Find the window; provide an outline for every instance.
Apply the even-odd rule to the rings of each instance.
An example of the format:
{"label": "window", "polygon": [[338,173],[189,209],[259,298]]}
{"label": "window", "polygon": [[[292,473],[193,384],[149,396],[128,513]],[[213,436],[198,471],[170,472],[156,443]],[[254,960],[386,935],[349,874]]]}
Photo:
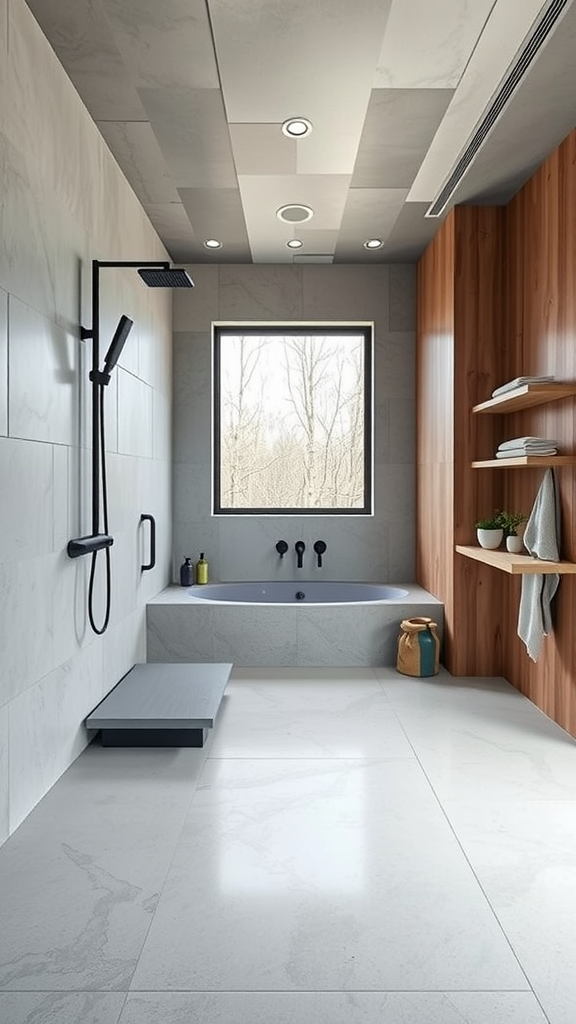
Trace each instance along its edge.
{"label": "window", "polygon": [[371,515],[372,330],[370,325],[341,325],[273,326],[216,325],[214,331],[214,513],[218,514],[328,514]]}

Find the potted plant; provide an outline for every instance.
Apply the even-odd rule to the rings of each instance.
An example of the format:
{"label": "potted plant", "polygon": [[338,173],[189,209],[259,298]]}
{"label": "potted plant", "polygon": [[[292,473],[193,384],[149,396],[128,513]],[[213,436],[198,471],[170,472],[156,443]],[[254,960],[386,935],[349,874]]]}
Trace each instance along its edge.
{"label": "potted plant", "polygon": [[500,513],[500,519],[504,532],[507,550],[512,553],[521,553],[523,546],[522,540],[517,533],[517,528],[528,518],[523,512],[508,512],[504,511]]}
{"label": "potted plant", "polygon": [[498,548],[502,541],[504,531],[500,512],[496,510],[492,517],[480,519],[475,523],[478,542],[480,546],[486,549],[494,549]]}

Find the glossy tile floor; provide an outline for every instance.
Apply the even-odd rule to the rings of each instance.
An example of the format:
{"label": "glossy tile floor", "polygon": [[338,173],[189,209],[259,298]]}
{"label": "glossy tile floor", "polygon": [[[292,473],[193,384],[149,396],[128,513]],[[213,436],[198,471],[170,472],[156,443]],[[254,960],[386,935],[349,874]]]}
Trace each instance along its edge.
{"label": "glossy tile floor", "polygon": [[576,1020],[576,743],[502,680],[400,677],[393,669],[235,669],[211,740],[203,750],[111,750],[92,745],[76,762],[0,851],[0,1020],[5,1024],[541,1024],[573,1024]]}

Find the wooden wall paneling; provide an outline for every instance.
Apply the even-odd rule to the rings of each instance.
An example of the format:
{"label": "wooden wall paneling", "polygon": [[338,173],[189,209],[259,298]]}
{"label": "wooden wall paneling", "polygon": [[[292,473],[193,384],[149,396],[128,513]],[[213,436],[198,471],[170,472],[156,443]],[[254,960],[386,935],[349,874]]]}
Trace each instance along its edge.
{"label": "wooden wall paneling", "polygon": [[[506,213],[506,277],[509,287],[507,298],[507,371],[511,377],[521,373],[552,373],[560,380],[576,380],[576,204],[576,135],[574,131],[541,167],[508,206]],[[576,619],[576,578],[562,578],[554,606],[554,633],[544,640],[542,656],[534,665],[516,634],[520,583],[506,590],[505,615],[509,639],[504,644],[504,673],[508,679],[572,735],[576,735],[576,653],[574,623]],[[534,434],[557,439],[563,452],[574,452],[576,404],[573,397],[509,417],[510,436]],[[576,484],[574,467],[558,469],[563,524],[562,557],[575,560]],[[544,473],[532,470],[506,474],[505,500],[508,506],[530,511]]]}
{"label": "wooden wall paneling", "polygon": [[453,346],[454,324],[454,215],[450,214],[427,249],[418,266],[418,304],[416,406],[417,470],[416,493],[417,507],[416,568],[418,582],[444,602],[445,611],[445,638],[442,657],[445,664],[451,648],[453,605],[453,541],[454,533],[453,510]]}
{"label": "wooden wall paneling", "polygon": [[[501,506],[503,483],[501,473],[472,469],[471,463],[474,459],[494,456],[499,417],[471,415],[472,406],[488,398],[500,380],[500,366],[503,310],[502,251],[503,215],[499,209],[488,207],[458,207],[456,211],[455,250],[456,278],[455,305],[455,373],[454,447],[455,543],[476,543],[475,520]],[[457,674],[498,675],[501,671],[501,624],[502,580],[488,567],[456,555],[454,566],[455,641],[450,670]]]}

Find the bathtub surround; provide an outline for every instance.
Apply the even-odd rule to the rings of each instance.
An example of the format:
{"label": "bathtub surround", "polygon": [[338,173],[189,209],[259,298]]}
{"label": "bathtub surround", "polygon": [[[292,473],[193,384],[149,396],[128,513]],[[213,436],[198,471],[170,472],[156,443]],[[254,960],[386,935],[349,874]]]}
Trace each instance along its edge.
{"label": "bathtub surround", "polygon": [[[415,268],[410,265],[189,265],[188,269],[197,286],[194,293],[174,293],[174,524],[173,579],[176,583],[183,555],[201,546],[209,551],[212,580],[287,580],[297,578],[394,583],[414,579],[415,494],[415,427]],[[213,320],[232,321],[374,322],[374,516],[211,516],[211,325]],[[320,567],[314,544],[320,537],[328,545]],[[281,559],[275,545],[281,537],[288,543],[288,552]],[[305,545],[300,570],[295,545],[299,540]]]}
{"label": "bathtub surround", "polygon": [[[91,259],[166,261],[167,254],[23,0],[0,1],[0,435],[0,842],[13,831],[86,745],[82,720],[135,662],[145,658],[144,606],[170,579],[171,545],[171,292],[149,291],[133,269],[112,270],[101,282],[100,328],[103,346],[108,344],[122,312],[134,319],[134,328],[107,390],[106,428],[113,584],[110,626],[104,638],[93,636],[86,619],[87,559],[70,560],[65,553],[68,539],[90,533],[90,343],[80,340],[80,324],[91,324]],[[148,530],[139,524],[141,512],[154,514],[157,524],[157,568],[142,575],[140,568],[149,554]],[[98,617],[103,606],[103,578],[98,574],[95,599]]]}
{"label": "bathtub surround", "polygon": [[[295,601],[291,604],[245,604],[191,599],[188,592],[177,586],[170,587],[149,602],[147,609],[147,654],[149,662],[232,662],[237,666],[390,666],[395,663],[400,621],[416,616],[426,616],[435,620],[442,634],[443,610],[441,603],[415,584],[404,584],[408,596],[359,604],[311,604]],[[306,584],[296,582],[292,587],[306,591]]]}

